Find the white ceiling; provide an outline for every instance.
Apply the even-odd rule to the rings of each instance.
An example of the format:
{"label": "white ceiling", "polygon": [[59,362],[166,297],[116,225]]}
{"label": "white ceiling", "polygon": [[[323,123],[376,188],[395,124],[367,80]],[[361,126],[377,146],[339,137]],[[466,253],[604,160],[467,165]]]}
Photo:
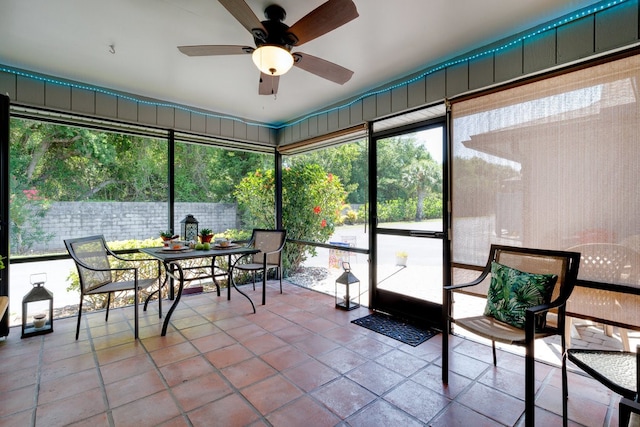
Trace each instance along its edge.
{"label": "white ceiling", "polygon": [[[254,45],[251,34],[216,0],[1,0],[0,5],[0,64],[72,80],[109,89],[162,100],[264,123],[284,122],[368,91],[378,86],[502,38],[598,2],[591,0],[382,0],[354,0],[360,16],[343,26],[293,50],[320,57],[354,71],[354,76],[343,87],[295,67],[281,78],[277,97],[258,95],[258,72],[248,55],[204,57],[188,57],[178,52],[177,45],[215,44]],[[326,0],[276,0],[287,12],[286,24],[291,25]],[[268,0],[246,0],[260,20],[264,19],[263,9],[274,1]]]}

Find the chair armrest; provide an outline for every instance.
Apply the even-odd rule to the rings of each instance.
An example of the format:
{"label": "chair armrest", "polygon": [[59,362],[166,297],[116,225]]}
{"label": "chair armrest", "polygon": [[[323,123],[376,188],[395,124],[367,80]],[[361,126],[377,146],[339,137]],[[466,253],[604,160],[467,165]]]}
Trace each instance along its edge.
{"label": "chair armrest", "polygon": [[140,258],[132,259],[123,257],[113,252],[110,252],[110,255],[119,260],[127,262],[142,262],[155,261],[159,262],[159,260],[155,258]]}
{"label": "chair armrest", "polygon": [[461,284],[445,286],[442,288],[447,291],[456,291],[456,290],[465,288],[478,285],[483,282],[486,278],[487,276],[486,272],[483,272],[480,276],[471,282]]}
{"label": "chair armrest", "polygon": [[137,270],[137,267],[115,268],[96,268],[88,265],[79,260],[74,258],[73,261],[82,267],[88,270],[95,271],[120,271]]}
{"label": "chair armrest", "polygon": [[261,254],[262,252],[265,256],[267,255],[274,254],[278,253],[282,251],[282,248],[279,249],[274,251],[268,252],[264,252],[260,251]]}
{"label": "chair armrest", "polygon": [[250,253],[248,254],[244,254],[237,258],[233,264],[234,266],[239,263],[242,259],[255,255],[256,254]]}
{"label": "chair armrest", "polygon": [[[560,307],[566,304],[566,300],[560,300],[559,298],[547,304],[543,304],[536,306],[530,307],[525,310],[525,338],[527,342],[531,342],[535,335],[536,327],[535,320],[537,316],[552,309]],[[560,333],[562,334],[565,332],[561,331]]]}
{"label": "chair armrest", "polygon": [[566,304],[566,301],[560,301],[557,299],[549,303],[531,307],[527,308],[526,311],[530,311],[536,314],[556,308]]}

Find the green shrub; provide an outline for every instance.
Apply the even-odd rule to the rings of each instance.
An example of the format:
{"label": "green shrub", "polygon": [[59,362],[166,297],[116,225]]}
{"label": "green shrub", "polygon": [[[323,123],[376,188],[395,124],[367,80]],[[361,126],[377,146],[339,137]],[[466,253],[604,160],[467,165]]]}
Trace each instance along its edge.
{"label": "green shrub", "polygon": [[[415,220],[416,204],[416,199],[395,199],[377,203],[378,217],[379,222],[405,222],[409,221],[413,222]],[[442,199],[438,195],[430,194],[425,199],[423,205],[425,219],[433,219],[442,218]],[[358,209],[357,216],[364,219],[369,205],[365,204]]]}
{"label": "green shrub", "polygon": [[[340,220],[340,210],[346,194],[338,176],[326,173],[319,165],[314,164],[305,164],[283,169],[283,226],[287,231],[288,239],[327,242]],[[236,188],[236,197],[246,213],[245,222],[253,228],[273,228],[275,223],[274,202],[274,172],[270,170],[258,170],[244,178]],[[316,254],[315,248],[296,244],[287,244],[284,251],[283,266],[286,274],[297,269],[308,256]]]}
{"label": "green shrub", "polygon": [[358,212],[354,211],[350,207],[346,212],[342,219],[342,222],[347,225],[352,225],[358,223]]}
{"label": "green shrub", "polygon": [[251,236],[251,230],[228,229],[224,232],[215,234],[214,238],[225,238],[234,241],[242,241],[249,240]]}

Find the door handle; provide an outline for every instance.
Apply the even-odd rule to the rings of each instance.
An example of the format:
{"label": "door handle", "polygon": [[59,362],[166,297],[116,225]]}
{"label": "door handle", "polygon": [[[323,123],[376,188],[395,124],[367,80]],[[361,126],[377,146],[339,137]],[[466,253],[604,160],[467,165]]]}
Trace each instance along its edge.
{"label": "door handle", "polygon": [[444,234],[443,232],[431,231],[419,231],[415,230],[417,231],[410,231],[410,233],[409,233],[411,237],[419,237],[440,238],[444,238]]}

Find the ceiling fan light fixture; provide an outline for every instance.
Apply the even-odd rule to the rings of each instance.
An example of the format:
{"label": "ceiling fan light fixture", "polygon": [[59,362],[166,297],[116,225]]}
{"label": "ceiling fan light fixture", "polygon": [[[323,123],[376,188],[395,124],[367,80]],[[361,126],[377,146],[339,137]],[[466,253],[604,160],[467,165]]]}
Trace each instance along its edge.
{"label": "ceiling fan light fixture", "polygon": [[254,63],[261,72],[268,75],[277,76],[283,75],[290,70],[294,63],[294,59],[290,52],[280,46],[274,45],[262,45],[253,51],[252,55],[252,59]]}

